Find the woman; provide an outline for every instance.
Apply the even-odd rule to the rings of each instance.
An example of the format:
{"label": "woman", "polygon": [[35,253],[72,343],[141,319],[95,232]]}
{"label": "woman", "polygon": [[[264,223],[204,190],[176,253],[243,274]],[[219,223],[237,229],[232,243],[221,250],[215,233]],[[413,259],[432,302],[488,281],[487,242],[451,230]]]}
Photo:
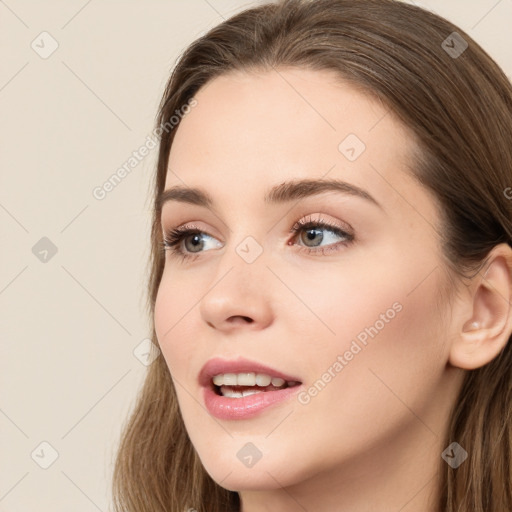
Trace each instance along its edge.
{"label": "woman", "polygon": [[[285,0],[240,12],[195,41],[181,57],[170,78],[159,109],[158,124],[162,136],[155,182],[149,310],[154,322],[153,340],[162,353],[152,364],[133,413],[124,429],[114,474],[114,495],[117,511],[329,511],[502,512],[512,509],[512,377],[511,316],[512,222],[512,86],[497,65],[466,33],[431,12],[392,0]],[[183,111],[178,124],[170,118]]]}

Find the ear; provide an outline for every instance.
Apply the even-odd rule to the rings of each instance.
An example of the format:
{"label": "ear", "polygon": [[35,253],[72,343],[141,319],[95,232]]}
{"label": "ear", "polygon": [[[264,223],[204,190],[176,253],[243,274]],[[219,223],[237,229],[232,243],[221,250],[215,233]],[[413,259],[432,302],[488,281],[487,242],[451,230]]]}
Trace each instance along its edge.
{"label": "ear", "polygon": [[503,243],[494,247],[490,252],[483,267],[471,282],[461,306],[461,312],[454,317],[461,319],[450,349],[449,361],[454,367],[470,370],[484,366],[495,358],[507,344],[512,330],[512,311],[511,307],[512,293],[512,249],[508,244]]}

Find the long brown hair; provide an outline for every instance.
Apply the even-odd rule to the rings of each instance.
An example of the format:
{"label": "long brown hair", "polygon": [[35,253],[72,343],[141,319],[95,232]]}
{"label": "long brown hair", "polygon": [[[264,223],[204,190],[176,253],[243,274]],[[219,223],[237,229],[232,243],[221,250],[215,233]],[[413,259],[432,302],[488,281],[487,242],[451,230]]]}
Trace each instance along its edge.
{"label": "long brown hair", "polygon": [[[159,108],[157,127],[165,125],[210,79],[234,70],[272,71],[282,66],[336,71],[343,80],[380,99],[415,135],[418,149],[412,174],[430,192],[438,203],[443,220],[441,241],[447,268],[463,280],[480,268],[491,249],[500,242],[511,244],[512,232],[511,202],[503,191],[512,185],[512,87],[507,77],[487,53],[460,28],[428,11],[394,0],[284,0],[242,11],[217,26],[191,44],[181,56],[170,77]],[[239,511],[239,494],[222,488],[204,470],[186,432],[167,365],[161,354],[151,365],[132,412],[123,429],[113,475],[114,504],[117,512],[182,512],[190,508],[202,512]],[[439,458],[439,510],[446,512],[503,512],[512,510],[512,347],[510,341],[495,359],[483,367],[468,372],[452,412],[444,446],[455,441],[467,449],[469,458],[455,470]],[[169,153],[177,127],[162,133],[154,185],[154,213],[151,237],[152,249],[147,310],[151,319],[164,264],[161,243],[160,211],[156,199],[165,185]],[[152,340],[158,346],[155,331]]]}

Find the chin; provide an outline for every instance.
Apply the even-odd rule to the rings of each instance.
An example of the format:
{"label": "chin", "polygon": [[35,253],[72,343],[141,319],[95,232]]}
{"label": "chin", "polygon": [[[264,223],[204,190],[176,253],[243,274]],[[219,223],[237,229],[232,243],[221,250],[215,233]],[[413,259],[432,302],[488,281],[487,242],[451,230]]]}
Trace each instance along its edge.
{"label": "chin", "polygon": [[[208,473],[215,482],[222,487],[228,490],[238,492],[251,490],[256,491],[263,490],[278,489],[290,485],[284,472],[284,468],[280,468],[268,469],[262,466],[258,469],[254,467],[250,469],[241,470],[240,468],[233,466],[229,468],[222,468],[217,467],[211,468],[212,472],[207,470]],[[222,469],[227,470],[222,474]]]}
{"label": "chin", "polygon": [[[277,489],[291,485],[301,480],[300,469],[297,464],[289,465],[293,457],[288,456],[281,450],[276,450],[279,455],[279,460],[271,460],[269,456],[264,454],[256,462],[254,457],[251,462],[250,457],[244,460],[244,455],[251,452],[250,447],[244,447],[245,443],[240,443],[240,447],[233,451],[228,449],[223,453],[215,451],[205,456],[199,453],[201,461],[206,471],[215,482],[222,487],[231,491],[260,490]],[[236,452],[241,452],[239,458]]]}

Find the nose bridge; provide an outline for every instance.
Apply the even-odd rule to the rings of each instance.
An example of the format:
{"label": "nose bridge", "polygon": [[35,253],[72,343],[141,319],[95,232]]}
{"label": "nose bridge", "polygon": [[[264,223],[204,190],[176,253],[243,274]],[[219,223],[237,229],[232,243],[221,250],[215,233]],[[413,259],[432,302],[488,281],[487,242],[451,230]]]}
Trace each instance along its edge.
{"label": "nose bridge", "polygon": [[235,285],[239,287],[239,292],[242,297],[244,292],[254,294],[258,293],[259,286],[266,280],[265,274],[269,272],[266,266],[267,258],[264,249],[263,244],[252,235],[247,235],[230,240],[225,252],[220,258],[217,278],[224,276]]}
{"label": "nose bridge", "polygon": [[242,266],[239,270],[243,272],[252,273],[254,267],[259,268],[266,256],[264,249],[264,245],[269,245],[265,242],[269,237],[268,228],[265,224],[264,219],[256,217],[254,206],[246,202],[245,206],[233,210],[241,213],[231,219],[230,228],[226,242],[226,250],[222,256],[222,265],[234,266]]}

